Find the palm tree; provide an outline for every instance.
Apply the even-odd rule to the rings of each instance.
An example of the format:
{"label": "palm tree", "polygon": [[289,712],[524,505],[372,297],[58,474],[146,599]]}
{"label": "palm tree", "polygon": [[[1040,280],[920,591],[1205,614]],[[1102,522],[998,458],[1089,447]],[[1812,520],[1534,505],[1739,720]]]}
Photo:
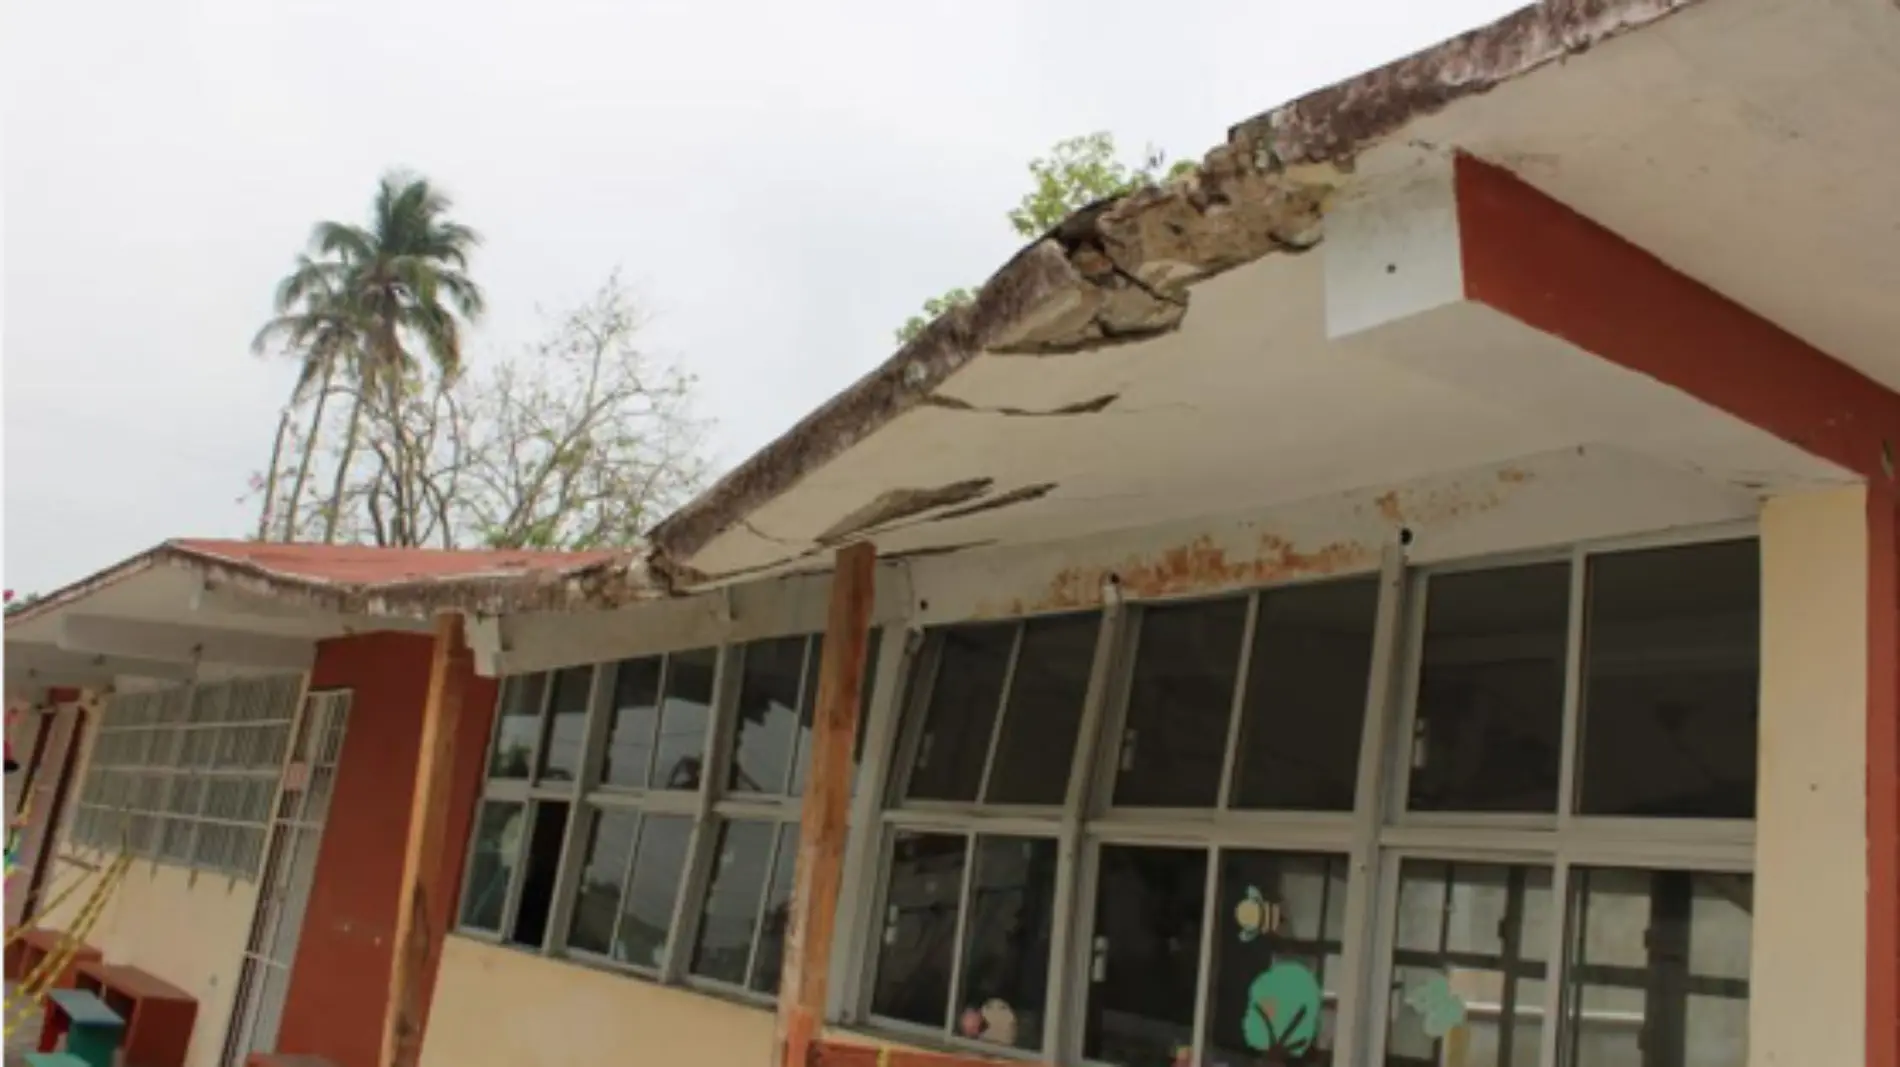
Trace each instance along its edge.
{"label": "palm tree", "polygon": [[[287,542],[295,536],[298,515],[323,423],[323,414],[339,367],[352,377],[361,378],[363,323],[345,298],[344,275],[330,266],[300,255],[296,270],[281,284],[276,302],[278,313],[259,330],[252,343],[253,351],[261,354],[276,340],[300,360],[299,374],[281,418],[264,505],[265,516],[269,515],[274,501],[277,461],[292,412],[314,397],[314,409],[284,513],[281,538]],[[359,401],[353,410],[333,498],[334,503],[350,461],[358,429]],[[327,544],[334,536],[336,518],[334,506],[325,512],[324,539]],[[264,520],[260,520],[260,538],[269,537]]]}
{"label": "palm tree", "polygon": [[[309,251],[278,287],[278,315],[259,338],[282,336],[305,358],[300,390],[320,381],[318,415],[336,370],[347,370],[353,400],[344,446],[325,516],[324,541],[333,541],[366,398],[375,397],[397,440],[396,463],[408,462],[400,407],[405,392],[423,365],[413,348],[419,343],[438,374],[450,380],[461,370],[461,325],[478,322],[486,304],[481,289],[467,274],[469,253],[481,242],[475,230],[447,218],[453,201],[423,178],[393,172],[381,180],[367,227],[332,221],[319,222],[312,231]],[[293,483],[293,511],[312,449],[306,448],[299,475]],[[405,543],[414,532],[397,530],[396,543]]]}

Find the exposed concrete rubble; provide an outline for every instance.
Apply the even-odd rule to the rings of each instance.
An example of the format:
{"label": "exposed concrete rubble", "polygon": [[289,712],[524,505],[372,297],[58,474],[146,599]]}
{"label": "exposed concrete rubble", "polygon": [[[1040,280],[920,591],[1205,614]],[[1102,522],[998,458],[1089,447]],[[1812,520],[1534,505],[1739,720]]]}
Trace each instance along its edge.
{"label": "exposed concrete rubble", "polygon": [[973,304],[947,312],[877,369],[815,412],[654,529],[652,568],[673,575],[714,538],[907,411],[921,405],[971,408],[935,394],[937,387],[979,354],[1064,355],[1150,338],[1176,329],[1190,312],[1192,285],[1267,255],[1304,253],[1322,241],[1326,208],[1362,150],[1392,136],[1415,119],[1699,2],[1695,0],[1555,0],[1529,8],[1395,63],[1314,93],[1236,126],[1191,175],[1085,208],[1013,258],[984,285]]}

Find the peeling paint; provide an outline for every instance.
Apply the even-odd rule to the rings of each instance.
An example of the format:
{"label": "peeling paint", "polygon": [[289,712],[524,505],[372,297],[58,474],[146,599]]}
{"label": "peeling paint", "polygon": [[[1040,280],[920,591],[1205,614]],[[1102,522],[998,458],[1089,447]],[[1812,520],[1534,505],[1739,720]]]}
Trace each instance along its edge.
{"label": "peeling paint", "polygon": [[927,511],[961,504],[980,497],[992,487],[994,480],[987,477],[960,481],[932,488],[910,488],[887,490],[870,502],[836,522],[816,538],[819,545],[834,545],[851,537]]}
{"label": "peeling paint", "polygon": [[1044,410],[1034,410],[1008,406],[980,406],[958,398],[940,394],[932,394],[922,399],[923,405],[961,412],[1030,418],[1060,417],[1093,414],[1106,410],[1119,399],[1120,393],[1110,393]]}
{"label": "peeling paint", "polygon": [[1128,598],[1155,599],[1271,584],[1297,578],[1313,577],[1365,569],[1379,560],[1379,546],[1342,539],[1307,550],[1272,532],[1258,534],[1253,551],[1236,557],[1207,534],[1155,553],[1131,556],[1112,564],[1073,566],[1059,570],[1036,597],[979,605],[978,617],[1013,617],[1049,612],[1092,608],[1101,605],[1103,586],[1113,579]]}
{"label": "peeling paint", "polygon": [[1050,482],[1023,486],[971,504],[946,510],[933,517],[931,521],[947,521],[1040,499],[1057,488],[1057,483]]}
{"label": "peeling paint", "polygon": [[1502,505],[1514,489],[1535,480],[1535,472],[1516,466],[1507,466],[1497,470],[1489,480],[1472,484],[1439,485],[1428,489],[1406,488],[1391,489],[1372,498],[1371,505],[1381,518],[1396,527],[1427,526],[1455,520]]}

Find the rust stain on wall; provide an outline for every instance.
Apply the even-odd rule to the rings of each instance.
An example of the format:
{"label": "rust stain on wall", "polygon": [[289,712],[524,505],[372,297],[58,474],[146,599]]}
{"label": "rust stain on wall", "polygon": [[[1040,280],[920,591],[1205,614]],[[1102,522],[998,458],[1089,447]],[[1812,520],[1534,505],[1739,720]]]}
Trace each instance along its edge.
{"label": "rust stain on wall", "polygon": [[1519,488],[1534,480],[1537,474],[1524,468],[1510,466],[1499,469],[1488,481],[1460,482],[1423,489],[1394,488],[1373,498],[1372,507],[1384,521],[1396,526],[1429,525],[1444,523],[1492,509],[1502,504]]}
{"label": "rust stain on wall", "polygon": [[1252,552],[1233,553],[1206,534],[1154,554],[1132,555],[1114,564],[1070,566],[1059,571],[1036,597],[978,606],[978,616],[1005,617],[1096,607],[1101,603],[1103,585],[1113,578],[1131,599],[1154,599],[1270,584],[1294,578],[1319,576],[1357,570],[1377,563],[1379,547],[1341,539],[1307,550],[1284,538],[1269,532],[1258,535]]}

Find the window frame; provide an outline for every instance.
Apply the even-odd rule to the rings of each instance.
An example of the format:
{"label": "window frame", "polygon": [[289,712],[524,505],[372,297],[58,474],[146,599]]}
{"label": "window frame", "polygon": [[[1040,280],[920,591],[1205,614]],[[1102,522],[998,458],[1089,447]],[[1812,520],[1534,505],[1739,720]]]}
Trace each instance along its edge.
{"label": "window frame", "polygon": [[[974,802],[905,799],[943,655],[938,633],[885,618],[874,631],[875,679],[867,679],[861,763],[850,809],[828,1023],[1000,1058],[1080,1063],[1102,849],[1118,845],[1172,845],[1206,855],[1207,881],[1195,1001],[1194,1055],[1207,1045],[1222,868],[1228,851],[1324,854],[1342,860],[1347,871],[1332,1054],[1341,1065],[1374,1061],[1383,1053],[1397,920],[1399,866],[1407,859],[1535,866],[1549,870],[1554,915],[1541,950],[1548,969],[1543,1005],[1539,1064],[1554,1065],[1569,974],[1565,954],[1577,866],[1753,873],[1754,820],[1583,815],[1576,812],[1589,561],[1601,554],[1759,538],[1750,521],[1414,565],[1396,539],[1384,547],[1375,567],[1205,595],[1126,602],[1112,582],[1095,612],[1096,636],[1062,805],[987,804],[1028,626],[1043,614],[1005,620],[1016,628]],[[776,998],[690,971],[722,829],[734,821],[758,821],[775,827],[760,908],[769,902],[771,877],[802,807],[802,796],[728,790],[746,648],[753,641],[803,636],[807,663],[818,632],[735,626],[729,618],[717,644],[649,652],[650,657],[717,649],[700,787],[694,791],[602,787],[599,781],[619,659],[593,665],[580,774],[570,781],[541,781],[555,666],[543,690],[528,780],[487,778],[501,717],[492,719],[481,798],[570,804],[547,935],[530,951],[760,1006]],[[1569,563],[1557,807],[1550,815],[1406,811],[1427,605],[1433,576],[1548,562]],[[979,839],[996,836],[1053,838],[1058,850],[1041,1048],[1034,1052],[963,1039],[952,1033],[877,1016],[870,1012],[893,844],[902,830],[961,834],[968,849],[958,922],[962,930]],[[1233,807],[1247,699],[1264,597],[1290,587],[1352,580],[1377,584],[1351,811],[1308,811]],[[1246,597],[1214,807],[1164,810],[1112,803],[1144,615],[1154,607]],[[693,819],[662,965],[648,969],[565,947],[592,811],[612,808]],[[456,925],[462,935],[508,946],[527,869],[525,831],[499,932],[476,931]],[[761,911],[748,950],[748,984],[762,948]],[[949,980],[955,1001],[965,947],[959,935]],[[671,669],[662,667],[661,706]],[[806,667],[800,691],[815,683]]]}
{"label": "window frame", "polygon": [[[717,856],[716,849],[722,829],[731,822],[768,822],[774,830],[760,906],[769,898],[771,874],[786,843],[785,827],[798,825],[803,794],[788,792],[798,755],[787,769],[785,794],[727,790],[728,768],[734,756],[745,649],[754,642],[799,637],[804,643],[801,689],[818,684],[813,645],[823,633],[800,630],[628,655],[591,663],[558,665],[499,678],[483,754],[483,779],[476,801],[477,818],[465,842],[453,930],[457,935],[504,948],[563,960],[625,976],[689,988],[755,1005],[771,1005],[777,997],[690,971]],[[648,820],[656,816],[688,819],[690,826],[684,862],[677,879],[663,960],[657,967],[625,961],[567,943],[586,861],[587,837],[595,812],[632,812],[640,818],[619,883],[623,906]],[[674,657],[711,651],[714,657],[712,689],[706,717],[702,770],[695,790],[669,789],[653,784],[658,752],[657,735],[649,753],[649,773],[645,787],[606,784],[603,777],[620,663],[630,660],[660,659],[655,728],[661,730]],[[522,804],[523,828],[496,930],[464,923],[481,806],[491,802]],[[535,807],[545,803],[566,803],[568,815],[546,928],[539,944],[525,945],[513,941],[527,878]],[[549,740],[557,673],[577,667],[591,672],[578,775],[570,779],[546,777],[541,752]],[[887,745],[875,711],[880,693],[903,676],[902,663],[890,663],[894,653],[908,655],[903,629],[872,624],[874,663],[868,667],[860,711],[866,718],[863,763],[866,783],[853,804],[870,801],[873,755]],[[511,685],[536,674],[544,674],[526,777],[497,777],[490,774]],[[762,945],[762,919],[756,917],[748,957],[748,979]],[[847,863],[863,862],[847,848]],[[841,938],[851,924],[839,923]]]}
{"label": "window frame", "polygon": [[[868,931],[850,962],[855,983],[837,1022],[908,1040],[923,1040],[1001,1058],[1080,1063],[1089,969],[1101,851],[1106,845],[1187,845],[1209,857],[1203,941],[1215,936],[1221,863],[1227,850],[1328,854],[1343,858],[1348,869],[1334,1055],[1341,1064],[1379,1057],[1387,1034],[1382,994],[1392,978],[1399,865],[1406,859],[1523,864],[1548,870],[1554,913],[1542,951],[1548,974],[1539,1011],[1560,1024],[1544,1028],[1540,1064],[1554,1064],[1569,973],[1564,955],[1574,866],[1753,874],[1754,821],[1703,818],[1591,816],[1576,813],[1589,561],[1598,555],[1757,538],[1751,522],[1580,542],[1550,549],[1413,565],[1394,544],[1371,574],[1379,584],[1353,807],[1350,813],[1233,808],[1240,734],[1263,596],[1295,585],[1364,579],[1368,572],[1299,579],[1236,592],[1130,603],[1108,598],[1066,801],[1054,820],[1061,856],[1044,1041],[1036,1054],[958,1038],[872,1014],[870,1005],[892,843],[897,830],[1040,836],[1049,832],[1051,810],[971,803],[907,800],[904,796],[940,653],[927,632],[901,709],[889,789],[875,826],[877,862],[861,875],[871,907],[856,910]],[[1557,810],[1549,815],[1412,812],[1405,809],[1430,577],[1552,561],[1570,565]],[[1144,610],[1237,597],[1248,597],[1215,807],[1200,809],[1156,809],[1113,804],[1120,738],[1127,716]],[[1196,981],[1195,1056],[1205,1051],[1213,954],[1204,942]],[[998,717],[983,778],[987,784],[1003,722]],[[1022,643],[1020,624],[1009,670],[1013,680]]]}
{"label": "window frame", "polygon": [[[304,673],[277,672],[127,691],[110,696],[90,739],[84,774],[74,795],[72,819],[65,838],[71,846],[101,855],[121,846],[132,855],[199,874],[223,875],[236,880],[255,880],[266,861],[285,770],[310,692]],[[212,785],[237,785],[246,810],[230,815],[210,813]],[[101,802],[99,795],[110,788],[125,793],[121,803]],[[156,799],[148,804],[136,800],[140,785],[150,786]],[[217,699],[217,713],[206,715],[199,701],[207,696]],[[205,751],[191,758],[191,738],[203,738]],[[206,829],[226,831],[215,847]],[[132,751],[121,755],[116,749],[134,738]],[[239,745],[227,763],[226,743]]]}

